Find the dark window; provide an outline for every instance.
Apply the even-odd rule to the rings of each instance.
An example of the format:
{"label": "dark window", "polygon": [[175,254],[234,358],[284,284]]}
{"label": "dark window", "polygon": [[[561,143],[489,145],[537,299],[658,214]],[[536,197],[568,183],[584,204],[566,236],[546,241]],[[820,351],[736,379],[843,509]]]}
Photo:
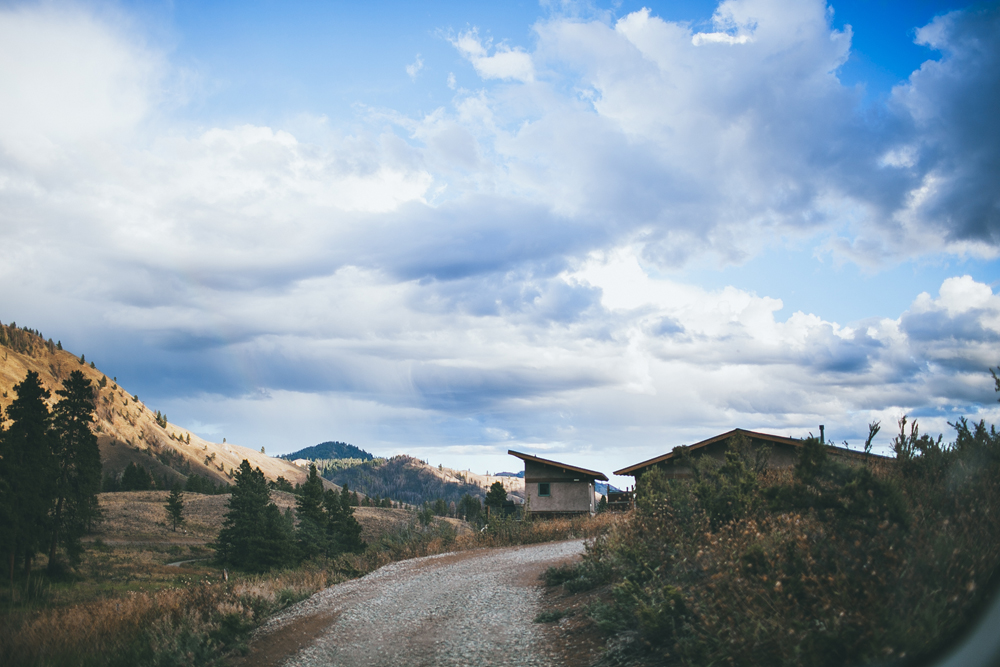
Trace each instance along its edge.
{"label": "dark window", "polygon": [[538,483],[538,497],[546,497],[550,496],[550,483]]}

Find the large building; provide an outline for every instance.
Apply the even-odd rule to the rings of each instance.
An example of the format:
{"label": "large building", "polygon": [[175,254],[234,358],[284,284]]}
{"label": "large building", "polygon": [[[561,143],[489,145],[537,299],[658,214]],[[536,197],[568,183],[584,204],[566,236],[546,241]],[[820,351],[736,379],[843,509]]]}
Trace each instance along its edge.
{"label": "large building", "polygon": [[596,480],[609,481],[603,473],[510,450],[509,454],[523,460],[525,465],[525,490],[526,506],[532,515],[553,516],[583,514],[594,514],[597,508],[595,485]]}

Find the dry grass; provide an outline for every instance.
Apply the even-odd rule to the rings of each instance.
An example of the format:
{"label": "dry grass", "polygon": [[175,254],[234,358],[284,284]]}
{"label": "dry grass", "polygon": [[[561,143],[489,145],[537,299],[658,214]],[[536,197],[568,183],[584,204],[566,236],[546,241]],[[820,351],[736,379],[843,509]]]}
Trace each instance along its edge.
{"label": "dry grass", "polygon": [[[203,544],[213,541],[221,528],[230,495],[206,495],[187,492],[183,493],[185,525],[174,532],[170,527],[165,506],[169,491],[133,491],[129,492],[99,494],[99,502],[105,518],[93,535],[93,539],[100,539],[109,544],[152,542],[184,544],[199,543]],[[295,496],[286,492],[271,491],[272,500],[283,512],[286,508],[295,507]]]}
{"label": "dry grass", "polygon": [[[73,581],[48,582],[34,588],[30,599],[7,590],[9,606],[0,615],[0,665],[122,665],[217,664],[230,652],[240,651],[249,632],[274,612],[325,587],[374,570],[393,561],[456,550],[503,546],[591,536],[606,531],[617,519],[609,514],[597,518],[519,522],[498,519],[480,533],[458,519],[438,518],[425,527],[408,510],[362,507],[354,509],[369,548],[364,552],[290,570],[253,576],[230,573],[229,582],[222,581],[222,570],[206,559],[180,567],[167,567],[169,562],[212,557],[209,545],[220,528],[229,497],[184,493],[188,533],[170,531],[164,507],[167,491],[102,494],[100,500],[107,519],[91,541]],[[294,506],[295,496],[283,493],[271,493],[279,507]]]}

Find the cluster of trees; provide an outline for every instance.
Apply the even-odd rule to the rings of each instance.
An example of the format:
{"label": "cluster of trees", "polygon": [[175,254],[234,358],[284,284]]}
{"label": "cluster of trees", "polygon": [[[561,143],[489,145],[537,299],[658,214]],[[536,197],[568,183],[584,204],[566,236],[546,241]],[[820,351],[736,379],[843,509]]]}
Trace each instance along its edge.
{"label": "cluster of trees", "polygon": [[101,462],[97,440],[91,429],[95,407],[93,387],[80,371],[73,371],[56,392],[59,398],[51,411],[46,403],[52,394],[42,386],[38,373],[29,371],[23,381],[14,387],[17,397],[8,408],[6,416],[0,414],[0,549],[6,556],[11,582],[18,564],[29,574],[33,560],[39,552],[47,551],[49,572],[59,570],[58,551],[61,545],[72,561],[77,560],[82,550],[80,539],[100,516],[97,496],[101,486]]}
{"label": "cluster of trees", "polygon": [[152,490],[157,487],[155,480],[152,475],[143,465],[132,462],[126,467],[122,473],[117,475],[109,473],[103,480],[101,486],[101,492],[137,491]]}
{"label": "cluster of trees", "polygon": [[18,327],[14,321],[8,326],[0,325],[0,345],[11,349],[19,353],[31,356],[36,356],[36,352],[43,346],[51,353],[62,349],[61,342],[55,343],[49,338],[47,342],[40,331],[31,329],[27,327]]}
{"label": "cluster of trees", "polygon": [[273,568],[290,566],[307,559],[333,556],[363,550],[365,545],[361,538],[361,528],[354,516],[349,491],[345,488],[339,493],[325,489],[315,467],[311,465],[309,478],[300,488],[295,515],[289,509],[283,514],[270,499],[271,486],[259,468],[253,469],[245,459],[234,476],[235,482],[222,529],[215,545],[220,563],[250,571],[263,571]]}
{"label": "cluster of trees", "polygon": [[418,511],[418,517],[423,524],[428,525],[434,516],[445,517],[452,517],[464,520],[474,525],[483,525],[486,521],[488,508],[495,512],[500,510],[504,505],[507,499],[507,493],[502,483],[498,481],[492,484],[484,502],[479,497],[467,493],[462,496],[457,503],[453,501],[448,503],[442,498],[438,498],[432,502],[426,501]]}

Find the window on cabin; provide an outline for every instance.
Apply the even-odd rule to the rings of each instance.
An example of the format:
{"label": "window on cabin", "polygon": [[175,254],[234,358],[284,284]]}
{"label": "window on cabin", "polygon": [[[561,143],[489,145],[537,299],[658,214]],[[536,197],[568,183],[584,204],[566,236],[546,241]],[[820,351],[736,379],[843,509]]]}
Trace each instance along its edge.
{"label": "window on cabin", "polygon": [[550,483],[538,483],[538,497],[546,497],[550,496]]}

